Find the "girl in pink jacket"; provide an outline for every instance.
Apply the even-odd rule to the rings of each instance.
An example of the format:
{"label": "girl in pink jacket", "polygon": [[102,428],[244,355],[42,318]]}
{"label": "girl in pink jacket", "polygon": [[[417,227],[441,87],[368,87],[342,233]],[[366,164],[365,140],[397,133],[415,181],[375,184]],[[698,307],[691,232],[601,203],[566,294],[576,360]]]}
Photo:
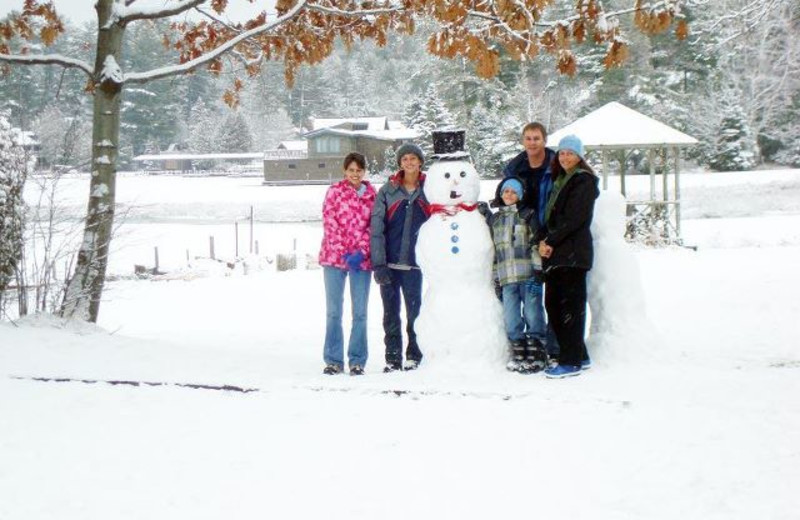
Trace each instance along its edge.
{"label": "girl in pink jacket", "polygon": [[366,171],[366,162],[364,156],[358,153],[349,153],[344,160],[344,179],[332,185],[327,191],[322,212],[324,233],[318,261],[323,268],[326,299],[326,330],[324,348],[325,374],[334,375],[344,371],[342,314],[345,280],[349,276],[352,313],[352,324],[348,347],[348,360],[351,375],[362,375],[368,357],[366,320],[370,282],[370,217],[377,193],[371,184],[363,179]]}

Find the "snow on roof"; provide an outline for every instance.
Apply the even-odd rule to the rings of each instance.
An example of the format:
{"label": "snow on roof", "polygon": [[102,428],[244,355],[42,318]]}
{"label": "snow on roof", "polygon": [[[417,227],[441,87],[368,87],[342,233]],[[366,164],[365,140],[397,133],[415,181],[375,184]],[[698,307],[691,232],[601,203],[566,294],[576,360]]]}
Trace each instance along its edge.
{"label": "snow on roof", "polygon": [[565,135],[576,134],[587,148],[622,148],[653,147],[666,145],[675,146],[691,146],[699,143],[696,139],[669,126],[617,102],[611,102],[578,119],[572,123],[548,136],[548,142],[555,146]]}
{"label": "snow on roof", "polygon": [[312,121],[312,131],[333,127],[347,123],[367,124],[367,130],[372,131],[385,130],[387,127],[390,128],[386,117],[364,117],[362,118],[314,118]]}
{"label": "snow on roof", "polygon": [[255,152],[253,153],[225,153],[203,154],[181,153],[155,154],[146,154],[137,156],[132,159],[135,161],[170,160],[221,160],[254,159],[261,160],[264,156],[264,152]]}
{"label": "snow on roof", "polygon": [[308,147],[308,141],[304,140],[285,140],[280,142],[277,148],[285,150],[302,151],[307,151]]}
{"label": "snow on roof", "polygon": [[398,140],[410,140],[418,138],[420,134],[415,130],[399,125],[399,127],[387,130],[351,130],[340,128],[322,128],[318,130],[313,130],[303,135],[308,139],[319,136],[319,135],[328,134],[355,137],[368,137],[379,140],[391,141]]}

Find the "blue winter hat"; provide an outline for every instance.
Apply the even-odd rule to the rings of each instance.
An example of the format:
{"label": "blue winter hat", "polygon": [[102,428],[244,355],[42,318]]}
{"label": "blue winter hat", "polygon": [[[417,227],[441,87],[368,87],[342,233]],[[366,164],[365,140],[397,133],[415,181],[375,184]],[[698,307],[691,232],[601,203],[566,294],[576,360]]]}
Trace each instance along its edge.
{"label": "blue winter hat", "polygon": [[413,143],[408,142],[403,144],[397,149],[396,153],[396,157],[397,165],[400,166],[402,157],[408,154],[412,154],[416,155],[419,159],[421,163],[425,162],[424,152],[419,146]]}
{"label": "blue winter hat", "polygon": [[510,188],[514,190],[518,197],[518,199],[523,199],[523,187],[521,183],[518,179],[512,178],[508,178],[502,182],[500,189],[500,193],[502,196],[502,193],[505,189]]}
{"label": "blue winter hat", "polygon": [[570,150],[583,159],[585,151],[582,141],[575,135],[567,135],[560,140],[558,146],[558,151],[565,150]]}

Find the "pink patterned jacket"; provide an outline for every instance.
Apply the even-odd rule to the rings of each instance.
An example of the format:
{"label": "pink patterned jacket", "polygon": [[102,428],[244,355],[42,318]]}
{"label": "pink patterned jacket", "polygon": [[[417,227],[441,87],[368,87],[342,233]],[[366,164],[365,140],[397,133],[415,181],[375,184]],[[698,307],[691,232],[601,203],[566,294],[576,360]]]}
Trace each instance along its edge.
{"label": "pink patterned jacket", "polygon": [[342,257],[346,254],[361,251],[365,257],[360,266],[362,270],[371,269],[370,256],[370,219],[372,210],[376,197],[376,191],[368,181],[361,181],[367,188],[360,197],[357,191],[347,180],[344,179],[328,188],[322,210],[324,234],[319,255],[319,265],[348,269]]}

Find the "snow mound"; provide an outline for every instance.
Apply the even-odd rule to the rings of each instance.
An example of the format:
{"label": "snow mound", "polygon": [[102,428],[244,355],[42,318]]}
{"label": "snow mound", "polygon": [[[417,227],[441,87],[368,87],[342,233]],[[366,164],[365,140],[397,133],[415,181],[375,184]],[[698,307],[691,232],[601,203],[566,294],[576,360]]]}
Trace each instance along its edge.
{"label": "snow mound", "polygon": [[640,267],[632,245],[624,241],[625,217],[625,200],[621,194],[613,191],[603,191],[597,200],[592,227],[595,256],[594,266],[589,275],[588,282],[589,304],[592,316],[589,346],[590,354],[597,362],[617,364],[648,353],[658,342],[647,314]]}

